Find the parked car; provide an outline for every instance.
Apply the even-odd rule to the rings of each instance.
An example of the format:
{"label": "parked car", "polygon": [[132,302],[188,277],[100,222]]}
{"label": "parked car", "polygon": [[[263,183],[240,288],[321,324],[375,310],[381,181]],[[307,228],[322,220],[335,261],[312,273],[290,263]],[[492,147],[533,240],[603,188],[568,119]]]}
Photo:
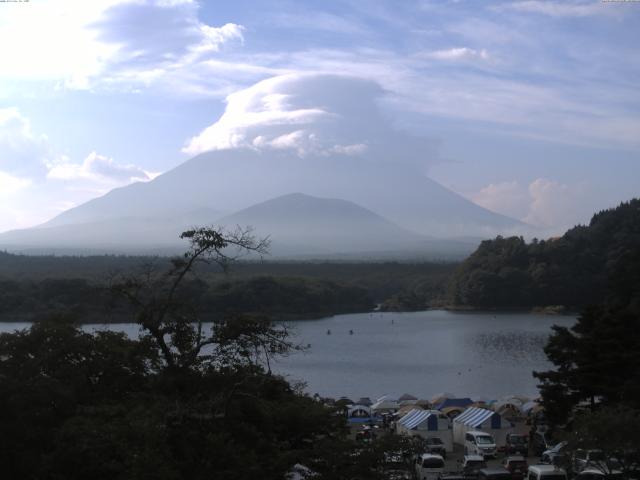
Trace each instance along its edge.
{"label": "parked car", "polygon": [[566,455],[565,450],[567,445],[567,441],[563,441],[548,449],[542,452],[541,457],[541,463],[546,464],[559,465],[563,464],[563,461],[566,460]]}
{"label": "parked car", "polygon": [[488,433],[480,431],[470,431],[465,434],[465,442],[464,447],[465,455],[480,455],[484,457],[495,457],[497,453],[497,446],[493,437]]}
{"label": "parked car", "polygon": [[528,465],[525,457],[521,456],[509,456],[504,458],[502,462],[502,466],[510,472],[513,480],[519,480],[524,478],[528,469]]}
{"label": "parked car", "polygon": [[496,467],[492,468],[486,468],[479,470],[477,478],[479,480],[511,480],[511,473],[503,467]]}
{"label": "parked car", "polygon": [[418,456],[415,460],[415,468],[416,474],[419,480],[438,480],[444,469],[444,461],[443,456],[426,453]]}
{"label": "parked car", "polygon": [[446,449],[445,445],[442,440],[438,437],[430,437],[425,439],[425,448],[426,452],[439,455],[446,459]]}
{"label": "parked car", "polygon": [[464,455],[461,465],[461,471],[463,475],[467,478],[476,478],[480,469],[488,468],[483,456],[479,455]]}
{"label": "parked car", "polygon": [[506,441],[504,449],[505,455],[507,456],[515,454],[515,455],[519,454],[526,457],[528,454],[529,445],[528,443],[528,439],[527,435],[510,433],[506,435]]}
{"label": "parked car", "polygon": [[565,470],[561,468],[557,467],[553,465],[548,465],[541,464],[537,465],[533,465],[528,467],[527,476],[526,480],[567,480],[567,474]]}

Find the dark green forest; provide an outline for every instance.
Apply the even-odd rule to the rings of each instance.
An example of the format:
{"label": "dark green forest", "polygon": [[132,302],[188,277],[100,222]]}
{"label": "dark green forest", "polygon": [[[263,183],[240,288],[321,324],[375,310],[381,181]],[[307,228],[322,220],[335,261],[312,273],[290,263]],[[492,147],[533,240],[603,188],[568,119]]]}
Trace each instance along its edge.
{"label": "dark green forest", "polygon": [[534,240],[528,244],[522,237],[497,238],[492,240],[483,241],[477,250],[457,268],[452,276],[448,289],[448,300],[450,304],[492,308],[515,308],[558,305],[577,310],[589,305],[604,302],[607,292],[607,284],[613,273],[624,267],[628,257],[640,250],[640,200],[634,199],[615,208],[595,214],[588,225],[575,227],[567,231],[562,237],[545,240]]}
{"label": "dark green forest", "polygon": [[[417,308],[422,308],[436,298],[442,297],[448,276],[454,268],[454,264],[424,263],[413,263],[272,262],[237,262],[232,270],[226,273],[213,265],[202,266],[197,277],[185,283],[184,287],[199,311],[211,318],[233,312],[261,312],[279,319],[308,318],[335,314],[370,311],[376,304],[387,301],[389,309],[410,309],[405,300],[397,307],[398,299],[415,298]],[[0,252],[0,321],[36,320],[52,312],[72,313],[87,322],[111,322],[128,321],[130,312],[126,306],[112,298],[108,286],[113,279],[151,268],[162,269],[170,265],[170,258],[158,257],[98,256],[86,257],[26,256]]]}
{"label": "dark green forest", "polygon": [[[183,295],[189,296],[196,309],[209,320],[234,312],[261,312],[282,320],[288,319],[311,318],[333,314],[369,311],[375,306],[367,290],[359,287],[339,284],[330,281],[301,278],[260,276],[246,279],[209,282],[197,279],[184,283],[182,290]],[[84,279],[46,279],[41,282],[0,280],[0,318],[6,321],[38,320],[52,312],[72,314],[88,323],[115,322],[130,321],[130,310],[127,305],[113,297],[106,283],[94,284]]]}

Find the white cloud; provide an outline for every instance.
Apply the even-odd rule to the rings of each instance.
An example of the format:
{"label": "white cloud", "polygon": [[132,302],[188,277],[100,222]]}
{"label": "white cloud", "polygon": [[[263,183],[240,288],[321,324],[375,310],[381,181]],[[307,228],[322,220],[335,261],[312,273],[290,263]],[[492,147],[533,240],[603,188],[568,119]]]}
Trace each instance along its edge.
{"label": "white cloud", "polygon": [[335,145],[329,149],[329,153],[335,153],[347,155],[359,155],[364,153],[368,151],[368,146],[362,142],[357,144],[347,145]]}
{"label": "white cloud", "polygon": [[113,184],[123,184],[130,183],[134,181],[146,181],[151,179],[154,175],[134,165],[124,165],[116,163],[113,159],[100,155],[95,152],[91,152],[82,163],[72,163],[66,158],[50,165],[47,178],[58,180],[88,180],[102,183]]}
{"label": "white cloud", "polygon": [[574,225],[587,222],[593,213],[601,206],[591,193],[591,189],[584,183],[568,184],[546,178],[537,178],[525,186],[514,180],[489,185],[469,196],[473,201],[480,205],[493,211],[507,215],[542,229],[548,234],[558,234],[562,233]]}
{"label": "white cloud", "polygon": [[544,178],[539,178],[530,183],[528,190],[532,200],[529,212],[524,220],[532,224],[544,227],[559,227],[563,230],[578,223],[585,223],[594,211],[588,199],[588,192],[584,185],[569,185]]}
{"label": "white cloud", "polygon": [[[233,48],[243,43],[246,29],[238,23],[213,25],[202,19],[197,2],[186,0],[63,0],[54,2],[31,2],[27,8],[23,5],[7,5],[0,20],[0,42],[13,48],[0,49],[0,77],[31,80],[54,79],[67,88],[137,91],[154,88],[164,94],[219,98],[268,76],[304,72],[343,73],[375,80],[401,100],[395,105],[411,112],[475,122],[496,122],[515,134],[582,145],[638,147],[637,117],[627,100],[638,92],[625,79],[634,75],[623,72],[632,52],[594,63],[593,56],[622,50],[601,47],[597,39],[566,36],[552,31],[541,41],[536,35],[536,18],[504,15],[494,21],[483,17],[484,9],[473,15],[433,17],[441,43],[455,47],[414,52],[396,49],[367,23],[369,11],[342,18],[322,11],[313,16],[287,12],[271,15],[283,24],[296,23],[302,30],[315,21],[318,28],[349,34],[354,46],[314,49],[305,44],[261,52]],[[595,1],[554,2],[523,0],[490,7],[502,11],[536,12],[555,16],[584,15],[619,10]],[[381,10],[398,14],[395,22],[405,14],[419,15],[407,7],[387,8]],[[438,70],[440,63],[462,67],[454,72]],[[374,35],[379,34],[386,46],[375,48]],[[565,58],[570,49],[585,51],[571,56],[571,62]],[[594,65],[605,73],[593,77]],[[417,15],[410,24],[420,21]]]}
{"label": "white cloud", "polygon": [[227,106],[221,118],[189,141],[183,150],[187,154],[195,154],[210,150],[217,150],[235,148],[262,148],[270,146],[274,148],[297,148],[301,146],[301,142],[309,139],[299,127],[308,125],[328,116],[329,112],[320,107],[313,107],[296,105],[295,102],[305,101],[289,93],[284,93],[289,85],[296,82],[301,76],[295,75],[287,75],[270,78],[251,87],[232,94],[227,97]]}
{"label": "white cloud", "polygon": [[[574,78],[575,73],[555,69],[556,76],[547,78],[544,71],[526,71],[536,64],[524,61],[514,66],[501,50],[495,56],[488,50],[486,60],[449,61],[459,67],[454,71],[443,69],[423,51],[405,57],[389,50],[360,49],[353,51],[320,49],[295,52],[264,61],[271,64],[276,64],[293,75],[315,74],[336,72],[364,79],[372,79],[385,90],[384,105],[400,118],[419,120],[418,114],[430,118],[437,117],[467,122],[478,130],[499,128],[503,134],[592,147],[638,148],[640,141],[637,131],[638,119],[633,104],[628,101],[637,93],[631,85],[609,87],[608,80],[597,82],[566,82],[567,78]],[[515,77],[510,70],[516,66],[519,71]]]}
{"label": "white cloud", "polygon": [[530,0],[525,0],[510,3],[500,8],[506,8],[517,11],[523,12],[540,14],[558,18],[561,17],[581,17],[606,14],[609,7],[601,1],[576,2],[574,1],[552,1]]}
{"label": "white cloud", "polygon": [[530,202],[530,197],[525,189],[516,181],[509,181],[505,182],[495,183],[490,184],[471,196],[471,199],[476,203],[490,210],[518,219],[522,219],[528,214]]}
{"label": "white cloud", "polygon": [[232,23],[216,26],[198,20],[198,5],[195,1],[177,0],[67,0],[52,2],[32,2],[28,5],[18,4],[4,6],[0,23],[0,44],[12,47],[0,49],[0,78],[24,80],[51,81],[70,89],[105,88],[118,88],[129,89],[161,82],[174,86],[181,84],[181,78],[221,49],[222,45],[235,41],[243,42],[243,26]]}
{"label": "white cloud", "polygon": [[374,82],[354,77],[322,74],[289,74],[270,78],[228,96],[226,110],[219,120],[203,130],[200,134],[187,141],[183,151],[192,155],[211,150],[246,148],[257,150],[293,150],[300,156],[314,155],[325,156],[334,154],[352,156],[367,153],[380,155],[394,149],[394,157],[402,159],[408,155],[416,156],[421,147],[431,158],[425,158],[425,163],[433,159],[434,149],[418,139],[396,132],[388,121],[382,117],[378,109],[377,101],[383,94],[383,90]]}
{"label": "white cloud", "polygon": [[[148,180],[155,175],[135,165],[122,165],[110,158],[92,152],[80,163],[74,163],[66,156],[55,152],[47,136],[33,132],[29,119],[22,115],[17,108],[0,109],[0,172],[5,175],[3,186],[8,186],[11,178],[31,182],[38,182],[46,179],[76,181],[87,183],[108,184],[118,186],[138,180]],[[10,182],[17,185],[15,181]]]}
{"label": "white cloud", "polygon": [[489,60],[489,53],[484,49],[478,50],[466,47],[456,47],[458,48],[453,48],[441,50],[437,50],[432,52],[426,52],[421,55],[428,58],[432,58],[440,60],[448,60],[452,61],[461,60]]}
{"label": "white cloud", "polygon": [[42,222],[70,207],[105,193],[112,188],[125,185],[135,181],[148,181],[156,175],[134,165],[123,165],[108,157],[92,152],[81,163],[75,163],[66,156],[56,152],[46,135],[34,132],[30,122],[17,108],[0,109],[0,231],[10,228],[28,227]]}
{"label": "white cloud", "polygon": [[5,172],[0,171],[0,196],[5,197],[15,193],[16,192],[31,185],[31,180],[14,176],[9,174]]}
{"label": "white cloud", "polygon": [[254,148],[262,150],[268,149],[281,150],[295,150],[299,156],[304,156],[315,150],[317,142],[314,134],[303,130],[297,130],[270,139],[263,135],[256,136],[251,143]]}
{"label": "white cloud", "polygon": [[20,227],[24,225],[24,212],[21,211],[20,204],[13,201],[20,197],[22,193],[30,187],[32,183],[30,179],[19,177],[0,171],[0,232],[10,228]]}
{"label": "white cloud", "polygon": [[45,135],[38,135],[33,132],[29,120],[21,114],[17,108],[5,108],[0,110],[0,170],[22,175],[45,172],[45,163],[52,160],[54,156]]}

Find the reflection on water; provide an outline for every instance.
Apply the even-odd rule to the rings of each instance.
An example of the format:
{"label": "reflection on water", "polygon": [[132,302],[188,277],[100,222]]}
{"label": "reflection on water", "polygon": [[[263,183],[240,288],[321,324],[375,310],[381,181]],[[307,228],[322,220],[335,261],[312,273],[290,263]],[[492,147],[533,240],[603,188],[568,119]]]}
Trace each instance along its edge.
{"label": "reflection on water", "polygon": [[[318,320],[289,322],[296,343],[311,347],[278,361],[274,368],[292,381],[305,380],[310,393],[318,393],[324,396],[375,397],[388,393],[398,395],[407,392],[427,398],[444,391],[466,396],[480,396],[494,398],[512,394],[534,396],[538,393],[532,371],[549,369],[543,349],[553,324],[571,326],[576,318],[517,313],[499,313],[427,311],[407,313],[374,313],[343,315]],[[122,331],[133,337],[138,336],[139,328],[134,323],[108,326],[91,325],[83,327],[88,331],[105,328]],[[0,332],[29,327],[27,323],[0,324]]]}
{"label": "reflection on water", "polygon": [[524,332],[492,332],[488,333],[478,333],[466,335],[464,340],[467,348],[471,348],[477,352],[479,358],[486,362],[523,361],[529,360],[543,362],[545,361],[545,355],[543,349],[550,333]]}
{"label": "reflection on water", "polygon": [[572,325],[576,318],[517,313],[499,313],[428,311],[407,313],[383,313],[344,315],[314,321],[292,322],[298,341],[304,345],[311,343],[311,349],[278,362],[278,370],[293,379],[306,379],[309,393],[334,396],[379,396],[387,393],[399,395],[408,392],[428,398],[439,392],[447,391],[462,395],[496,398],[510,394],[537,395],[536,382],[531,371],[550,368],[543,350],[553,324]]}

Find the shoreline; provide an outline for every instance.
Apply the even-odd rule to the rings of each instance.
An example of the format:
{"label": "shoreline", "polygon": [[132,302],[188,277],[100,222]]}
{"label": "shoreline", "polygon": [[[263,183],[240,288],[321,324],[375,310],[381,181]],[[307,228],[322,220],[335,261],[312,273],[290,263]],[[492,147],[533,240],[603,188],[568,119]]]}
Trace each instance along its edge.
{"label": "shoreline", "polygon": [[[482,307],[447,305],[427,307],[423,309],[391,310],[381,310],[377,309],[360,311],[312,312],[305,314],[284,314],[271,316],[274,322],[306,321],[314,321],[341,315],[375,313],[388,314],[396,314],[436,311],[445,311],[453,313],[518,313],[539,314],[553,316],[576,316],[580,314],[580,310],[567,308],[562,306],[530,307]],[[89,320],[76,322],[80,325],[92,325],[96,324],[105,325],[131,324],[136,323],[134,317],[124,318],[98,318],[94,317]],[[13,314],[9,316],[0,316],[0,324],[20,323],[27,324],[37,323],[45,317],[40,314],[35,314],[39,318],[33,318],[34,314],[27,319],[23,316]],[[216,319],[203,320],[203,323],[211,323]],[[254,314],[257,312],[250,312],[246,314]]]}
{"label": "shoreline", "polygon": [[580,309],[559,305],[538,306],[526,307],[481,307],[469,306],[447,305],[434,307],[427,310],[444,310],[452,312],[474,312],[478,313],[485,312],[491,313],[492,312],[507,313],[511,312],[516,313],[526,313],[562,316],[574,316],[580,314]]}

